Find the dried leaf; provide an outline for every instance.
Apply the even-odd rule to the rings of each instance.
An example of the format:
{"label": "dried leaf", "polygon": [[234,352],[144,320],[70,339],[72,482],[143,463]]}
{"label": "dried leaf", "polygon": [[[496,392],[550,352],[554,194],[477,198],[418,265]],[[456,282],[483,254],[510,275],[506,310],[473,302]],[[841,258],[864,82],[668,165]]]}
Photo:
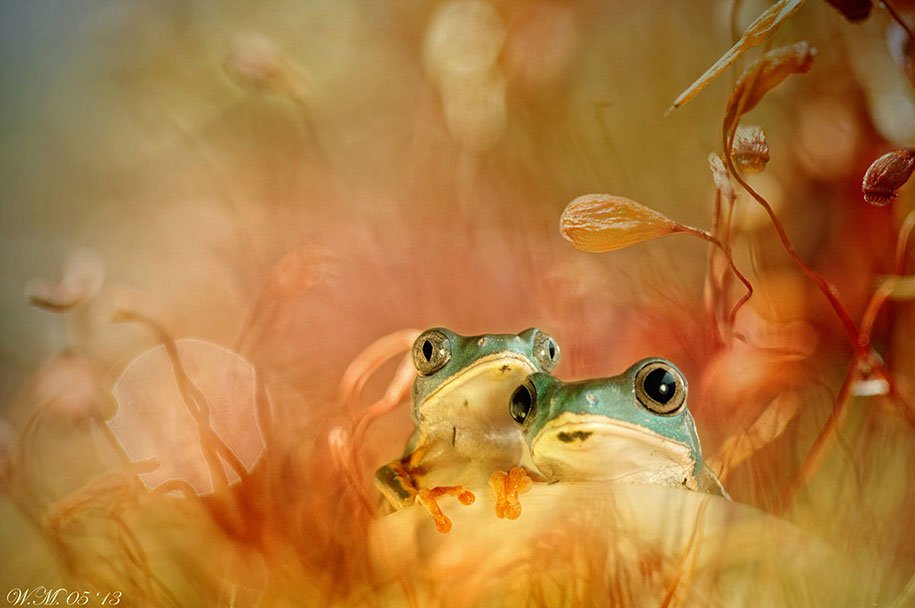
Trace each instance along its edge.
{"label": "dried leaf", "polygon": [[722,72],[748,50],[768,40],[782,23],[797,11],[803,3],[803,0],[780,0],[765,11],[747,28],[740,40],[723,55],[701,76],[675,100],[669,111],[678,108],[686,103],[694,97]]}
{"label": "dried leaf", "polygon": [[824,0],[841,13],[850,22],[858,22],[867,18],[873,8],[873,4],[871,0]]}
{"label": "dried leaf", "polygon": [[602,194],[592,194],[579,197],[567,205],[560,219],[560,233],[579,250],[598,253],[622,249],[641,242],[679,232],[687,231],[687,228],[671,220],[662,214],[627,198]]}
{"label": "dried leaf", "polygon": [[907,181],[915,168],[915,149],[904,149],[887,153],[875,160],[868,169],[862,181],[862,190],[865,201],[873,205],[882,206],[889,204],[897,197],[898,191]]}
{"label": "dried leaf", "polygon": [[768,92],[790,75],[809,71],[817,51],[806,42],[802,41],[793,45],[772,50],[765,54],[757,61],[745,70],[738,80],[728,101],[724,123],[726,132],[730,132],[741,116],[754,108]]}
{"label": "dried leaf", "polygon": [[762,129],[757,126],[747,126],[739,125],[736,130],[731,150],[732,159],[737,168],[746,173],[759,173],[763,171],[769,160],[769,149],[766,137]]}

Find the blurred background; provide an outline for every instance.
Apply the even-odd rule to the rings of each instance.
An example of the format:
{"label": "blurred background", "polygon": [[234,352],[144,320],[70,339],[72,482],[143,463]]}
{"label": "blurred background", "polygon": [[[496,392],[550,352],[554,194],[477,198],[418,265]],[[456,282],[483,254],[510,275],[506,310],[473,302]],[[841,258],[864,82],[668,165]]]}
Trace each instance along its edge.
{"label": "blurred background", "polygon": [[[870,561],[867,582],[881,602],[898,597],[915,571],[915,493],[907,482],[915,451],[911,411],[867,386],[855,390],[838,442],[789,506],[781,500],[831,413],[854,350],[823,296],[791,265],[768,220],[745,194],[735,216],[735,259],[757,291],[736,321],[746,341],[721,338],[711,318],[706,290],[708,243],[682,234],[602,255],[576,251],[558,232],[560,213],[573,198],[592,192],[626,196],[693,227],[712,226],[715,193],[707,155],[721,152],[721,119],[737,73],[729,69],[685,107],[665,115],[672,102],[768,4],[724,1],[627,3],[590,0],[288,1],[34,2],[0,6],[0,440],[5,451],[0,590],[48,585],[123,590],[140,605],[279,605],[290,598],[367,603],[380,584],[365,553],[364,533],[373,518],[334,467],[333,432],[352,424],[354,411],[339,407],[338,389],[345,370],[371,342],[398,330],[444,325],[466,335],[541,328],[557,338],[564,356],[556,374],[565,380],[616,374],[641,356],[665,356],[680,365],[690,382],[689,402],[708,458],[781,398],[797,404],[784,422],[727,480],[735,500],[777,515]],[[774,206],[801,258],[835,283],[853,318],[860,318],[880,276],[892,273],[897,232],[913,202],[911,186],[886,208],[863,203],[861,177],[875,157],[915,143],[912,43],[882,9],[854,25],[825,2],[811,0],[777,32],[774,47],[806,39],[819,51],[810,74],[790,77],[743,120],[766,130],[772,160],[751,182]],[[132,361],[161,342],[146,324],[111,322],[125,309],[153,321],[170,336],[235,352],[240,368],[256,370],[240,407],[270,409],[255,441],[265,450],[242,483],[183,502],[169,493],[148,497],[125,481],[99,486],[99,476],[120,470],[99,427],[126,401],[114,389]],[[904,302],[886,306],[872,336],[905,402],[914,400],[913,313]],[[369,491],[373,469],[400,454],[411,429],[408,406],[403,405],[371,427],[358,447],[358,480]],[[231,564],[200,564],[193,553],[199,542],[234,546]],[[393,357],[365,385],[366,404],[382,394],[397,364]],[[234,604],[224,595],[233,584],[249,593]],[[165,366],[148,384],[174,382]],[[104,543],[133,547],[129,560]],[[37,293],[58,304],[31,307]],[[896,2],[911,24],[912,6]]]}

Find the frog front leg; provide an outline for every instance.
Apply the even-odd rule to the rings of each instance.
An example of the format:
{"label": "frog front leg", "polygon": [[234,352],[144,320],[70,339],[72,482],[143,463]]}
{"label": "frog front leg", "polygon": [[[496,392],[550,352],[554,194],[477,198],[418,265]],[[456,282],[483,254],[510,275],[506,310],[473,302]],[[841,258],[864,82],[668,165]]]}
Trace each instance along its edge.
{"label": "frog front leg", "polygon": [[389,463],[378,470],[375,477],[376,485],[391,505],[398,510],[417,503],[432,516],[437,530],[446,534],[452,527],[452,522],[444,513],[438,503],[438,499],[444,496],[454,496],[464,505],[471,505],[475,500],[475,494],[460,485],[422,488],[417,480],[426,472],[421,463],[428,449],[420,447],[402,458]]}
{"label": "frog front leg", "polygon": [[521,514],[520,494],[527,492],[533,486],[533,480],[524,467],[520,466],[514,466],[507,472],[497,470],[490,476],[489,484],[494,494],[496,514],[498,518],[517,519]]}

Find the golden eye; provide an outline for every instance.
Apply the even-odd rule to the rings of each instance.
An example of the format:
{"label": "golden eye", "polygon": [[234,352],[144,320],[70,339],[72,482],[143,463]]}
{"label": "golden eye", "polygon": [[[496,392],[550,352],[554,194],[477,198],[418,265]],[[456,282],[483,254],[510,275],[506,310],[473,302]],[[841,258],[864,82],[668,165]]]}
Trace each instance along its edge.
{"label": "golden eye", "polygon": [[687,392],[685,379],[676,367],[671,364],[661,361],[652,361],[643,366],[637,373],[635,379],[635,393],[640,403],[648,410],[661,415],[671,415],[680,411],[685,405]]}
{"label": "golden eye", "polygon": [[534,407],[535,399],[535,392],[528,382],[517,387],[510,398],[510,414],[514,421],[519,424],[523,424]]}
{"label": "golden eye", "polygon": [[536,361],[545,371],[549,372],[556,368],[558,364],[560,356],[560,351],[558,343],[549,335],[541,331],[537,331],[534,337],[533,348],[533,354]]}
{"label": "golden eye", "polygon": [[436,372],[446,365],[452,356],[450,339],[440,330],[428,330],[420,335],[414,343],[412,351],[414,366],[420,375],[426,376]]}

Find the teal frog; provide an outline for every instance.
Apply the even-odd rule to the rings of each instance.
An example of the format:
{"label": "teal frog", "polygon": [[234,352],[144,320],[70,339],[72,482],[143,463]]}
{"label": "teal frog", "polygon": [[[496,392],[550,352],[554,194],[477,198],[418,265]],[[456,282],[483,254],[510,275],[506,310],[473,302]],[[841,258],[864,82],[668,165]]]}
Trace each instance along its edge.
{"label": "teal frog", "polygon": [[513,391],[529,374],[553,371],[559,360],[559,347],[554,338],[534,327],[517,334],[493,334],[465,337],[444,328],[433,328],[422,333],[414,342],[412,355],[417,374],[413,389],[413,419],[415,428],[402,457],[380,468],[376,474],[376,484],[393,508],[401,508],[418,501],[435,519],[438,530],[445,532],[452,526],[438,506],[436,499],[445,495],[454,495],[465,505],[475,500],[470,488],[485,487],[488,481],[496,494],[498,514],[500,500],[506,500],[491,479],[507,469],[508,500],[522,490],[526,478],[520,465],[527,451],[520,433],[504,407]]}
{"label": "teal frog", "polygon": [[565,383],[545,373],[533,373],[514,392],[509,400],[511,416],[521,428],[535,466],[550,481],[581,481],[608,480],[678,486],[727,497],[727,493],[714,473],[703,461],[700,444],[694,421],[687,407],[688,383],[677,367],[664,359],[650,358],[639,361],[618,376]]}

